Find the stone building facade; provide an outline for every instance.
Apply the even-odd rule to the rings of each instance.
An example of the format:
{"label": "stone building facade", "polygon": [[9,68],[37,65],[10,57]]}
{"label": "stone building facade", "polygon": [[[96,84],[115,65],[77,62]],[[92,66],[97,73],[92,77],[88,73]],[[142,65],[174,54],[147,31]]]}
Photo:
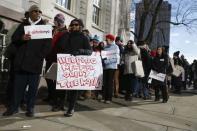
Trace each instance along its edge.
{"label": "stone building facade", "polygon": [[65,24],[68,26],[71,20],[75,18],[81,18],[85,24],[85,28],[89,30],[93,36],[96,34],[102,39],[105,34],[110,33],[121,36],[126,42],[130,37],[129,29],[130,13],[130,5],[132,0],[13,0],[0,0],[0,20],[5,23],[5,28],[8,30],[16,23],[20,22],[23,17],[24,12],[27,11],[30,6],[34,4],[38,5],[41,9],[45,19],[48,19],[51,24],[53,23],[53,17],[58,13],[63,13],[66,19]]}

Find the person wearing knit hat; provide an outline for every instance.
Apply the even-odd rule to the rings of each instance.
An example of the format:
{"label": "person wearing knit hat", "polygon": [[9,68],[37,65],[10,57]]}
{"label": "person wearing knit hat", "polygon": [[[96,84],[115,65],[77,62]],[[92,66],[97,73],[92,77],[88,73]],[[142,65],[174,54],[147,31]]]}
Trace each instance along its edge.
{"label": "person wearing knit hat", "polygon": [[99,37],[100,36],[94,35],[95,36],[91,39],[94,41],[95,41],[99,43],[100,42]]}
{"label": "person wearing knit hat", "polygon": [[[10,116],[18,112],[18,110],[19,106],[24,94],[25,90],[28,84],[27,98],[26,102],[27,106],[25,115],[28,117],[33,117],[34,115],[34,109],[36,97],[37,94],[40,77],[40,75],[42,72],[43,63],[44,59],[51,49],[51,40],[50,38],[42,39],[32,39],[30,33],[25,33],[24,31],[24,27],[28,26],[41,25],[45,25],[45,23],[43,20],[42,21],[40,8],[36,5],[32,5],[29,9],[29,18],[25,20],[19,25],[15,31],[12,36],[12,44],[19,45],[16,50],[14,54],[14,60],[13,64],[14,72],[14,85],[13,83],[14,88],[13,95],[14,97],[11,98],[11,102],[8,108],[3,114],[5,116]],[[29,55],[24,55],[27,54]]]}
{"label": "person wearing knit hat", "polygon": [[60,13],[58,14],[54,17],[54,24],[57,26],[64,26],[65,18],[63,14]]}
{"label": "person wearing knit hat", "polygon": [[107,34],[106,37],[106,42],[107,44],[104,49],[104,52],[107,52],[112,55],[107,56],[101,61],[103,61],[104,77],[104,81],[103,86],[104,84],[103,92],[103,96],[101,101],[107,103],[105,104],[110,104],[112,100],[113,88],[113,83],[115,70],[119,67],[118,66],[120,59],[120,52],[118,47],[115,43],[115,37],[111,34]]}
{"label": "person wearing knit hat", "polygon": [[[64,24],[65,19],[63,14],[59,13],[60,14],[55,15],[54,20],[53,34],[52,43],[52,47],[51,51],[47,56],[45,60],[46,60],[46,70],[48,70],[52,64],[56,62],[57,57],[57,53],[59,53],[59,50],[57,44],[58,44],[58,40],[64,35],[67,34],[68,37],[68,34],[66,26]],[[43,99],[45,101],[51,101],[52,103],[52,111],[57,111],[64,110],[65,96],[65,94],[61,92],[56,90],[55,88],[56,86],[56,82],[54,80],[48,79],[46,77],[46,80],[48,88],[48,94],[47,98]]]}
{"label": "person wearing knit hat", "polygon": [[122,38],[119,36],[117,36],[115,40],[116,43],[118,41],[123,42]]}
{"label": "person wearing knit hat", "polygon": [[115,39],[115,36],[111,34],[107,34],[106,37],[106,41],[108,39],[112,41],[116,40]]}
{"label": "person wearing knit hat", "polygon": [[42,12],[38,6],[37,5],[33,5],[29,8],[28,12],[30,13],[34,11],[39,11],[41,14]]}

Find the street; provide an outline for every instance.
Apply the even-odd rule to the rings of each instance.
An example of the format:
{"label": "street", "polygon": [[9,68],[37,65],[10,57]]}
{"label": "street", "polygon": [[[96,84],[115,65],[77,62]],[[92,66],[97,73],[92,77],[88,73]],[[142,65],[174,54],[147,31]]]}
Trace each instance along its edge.
{"label": "street", "polygon": [[[11,117],[0,117],[0,131],[19,131],[23,130],[34,131],[92,131],[197,131],[197,95],[194,93],[185,92],[180,95],[171,94],[170,99],[168,103],[154,102],[154,99],[145,101],[136,97],[131,103],[121,98],[113,98],[113,102],[110,104],[105,104],[91,99],[84,101],[78,101],[78,102],[74,116],[69,118],[63,116],[63,112],[51,112],[51,107],[38,98],[36,108],[36,113],[34,118],[27,118],[22,110],[17,114]],[[6,110],[1,104],[0,113]]]}

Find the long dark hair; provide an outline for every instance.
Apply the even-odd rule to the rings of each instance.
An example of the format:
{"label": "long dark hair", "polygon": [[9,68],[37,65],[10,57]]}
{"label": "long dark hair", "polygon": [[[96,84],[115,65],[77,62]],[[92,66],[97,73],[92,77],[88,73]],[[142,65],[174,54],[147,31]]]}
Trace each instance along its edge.
{"label": "long dark hair", "polygon": [[134,44],[134,41],[133,40],[129,40],[127,43],[127,45],[125,47],[125,53],[127,53],[133,51],[133,47],[129,47],[128,45],[130,44]]}

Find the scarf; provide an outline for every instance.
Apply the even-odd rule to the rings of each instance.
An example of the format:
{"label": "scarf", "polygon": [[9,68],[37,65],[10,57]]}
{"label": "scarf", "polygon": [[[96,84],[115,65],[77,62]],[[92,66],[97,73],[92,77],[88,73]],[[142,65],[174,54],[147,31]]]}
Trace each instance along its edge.
{"label": "scarf", "polygon": [[35,25],[41,21],[41,16],[37,21],[33,22],[30,18],[28,20],[31,25]]}

